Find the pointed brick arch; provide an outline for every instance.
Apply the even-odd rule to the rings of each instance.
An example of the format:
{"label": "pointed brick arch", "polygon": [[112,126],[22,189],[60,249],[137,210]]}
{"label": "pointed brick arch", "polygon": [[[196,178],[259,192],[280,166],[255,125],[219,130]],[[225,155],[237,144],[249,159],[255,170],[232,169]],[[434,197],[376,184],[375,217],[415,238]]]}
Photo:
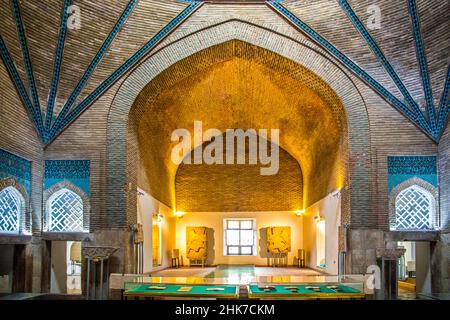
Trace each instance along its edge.
{"label": "pointed brick arch", "polygon": [[24,186],[18,182],[15,178],[10,177],[0,180],[0,192],[7,188],[12,188],[19,198],[20,204],[19,228],[18,233],[31,233],[31,213],[29,209],[29,197],[26,191]]}
{"label": "pointed brick arch", "polygon": [[134,102],[144,87],[159,74],[172,65],[204,49],[232,40],[243,41],[289,59],[309,69],[326,82],[336,93],[342,101],[347,115],[349,147],[347,167],[349,174],[343,194],[342,222],[357,227],[376,225],[376,216],[371,213],[370,198],[371,183],[369,179],[370,171],[370,144],[369,121],[365,102],[352,80],[340,67],[322,54],[306,44],[271,31],[240,20],[230,20],[195,32],[164,46],[143,62],[125,79],[116,95],[109,112],[107,133],[108,137],[108,169],[107,181],[108,185],[107,200],[108,220],[104,222],[110,227],[124,228],[135,223],[136,217],[136,195],[137,179],[136,149],[133,138],[129,136],[128,118]]}

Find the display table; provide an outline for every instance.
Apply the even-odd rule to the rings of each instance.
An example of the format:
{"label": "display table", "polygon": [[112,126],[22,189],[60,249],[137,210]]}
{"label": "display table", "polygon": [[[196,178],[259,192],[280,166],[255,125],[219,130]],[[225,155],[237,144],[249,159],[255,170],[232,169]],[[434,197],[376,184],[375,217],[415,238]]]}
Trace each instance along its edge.
{"label": "display table", "polygon": [[123,295],[125,300],[136,300],[150,298],[195,298],[200,299],[204,298],[211,299],[239,299],[239,285],[204,285],[188,284],[184,285],[176,284],[168,284],[154,283],[152,284],[141,284],[134,288],[125,291]]}
{"label": "display table", "polygon": [[256,283],[248,285],[248,297],[251,299],[325,299],[365,299],[365,293],[361,290],[355,288],[348,285],[340,284],[291,284],[287,283],[281,284],[257,284]]}

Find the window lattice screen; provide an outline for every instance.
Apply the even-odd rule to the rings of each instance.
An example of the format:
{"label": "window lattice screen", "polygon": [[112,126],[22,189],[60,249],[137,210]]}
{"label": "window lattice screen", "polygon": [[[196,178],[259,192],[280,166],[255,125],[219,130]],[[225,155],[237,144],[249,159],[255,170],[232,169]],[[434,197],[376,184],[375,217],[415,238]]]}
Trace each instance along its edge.
{"label": "window lattice screen", "polygon": [[21,201],[13,187],[7,187],[0,192],[0,232],[19,232],[19,221],[21,206]]}
{"label": "window lattice screen", "polygon": [[58,232],[83,232],[83,204],[82,200],[78,195],[71,191],[66,189],[62,189],[54,194],[49,200],[50,204],[49,209],[49,231]]}
{"label": "window lattice screen", "polygon": [[426,191],[416,186],[412,186],[404,190],[397,196],[395,204],[396,220],[396,230],[429,230],[433,229],[432,216],[433,205],[432,202],[432,195]]}

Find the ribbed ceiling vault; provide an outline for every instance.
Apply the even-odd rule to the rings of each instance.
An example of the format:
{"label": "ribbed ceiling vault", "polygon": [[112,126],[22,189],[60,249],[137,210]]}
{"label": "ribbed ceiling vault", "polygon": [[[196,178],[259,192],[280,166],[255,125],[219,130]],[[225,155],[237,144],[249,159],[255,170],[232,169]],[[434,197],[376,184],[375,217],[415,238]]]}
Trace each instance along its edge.
{"label": "ribbed ceiling vault", "polygon": [[[302,32],[365,82],[434,141],[438,141],[447,123],[449,113],[450,63],[450,2],[438,0],[406,0],[400,1],[380,0],[375,3],[380,9],[381,24],[379,29],[369,30],[367,22],[372,14],[367,3],[355,0],[341,0],[335,1],[271,0],[242,5],[234,1],[215,1],[137,0],[112,0],[106,1],[80,0],[49,1],[33,0],[0,0],[0,53],[29,114],[45,144],[50,143],[120,77],[181,25],[184,33],[193,31],[183,24],[200,20],[203,26],[219,21],[236,18],[251,21],[264,27],[289,33]],[[75,3],[81,12],[81,29],[64,28],[67,8]],[[291,24],[291,29],[286,29],[286,21]]]}

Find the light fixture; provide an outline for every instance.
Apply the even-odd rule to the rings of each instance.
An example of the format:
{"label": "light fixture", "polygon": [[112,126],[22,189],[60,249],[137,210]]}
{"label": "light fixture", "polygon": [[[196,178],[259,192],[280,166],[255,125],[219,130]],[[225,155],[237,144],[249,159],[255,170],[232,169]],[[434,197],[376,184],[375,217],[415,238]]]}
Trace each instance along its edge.
{"label": "light fixture", "polygon": [[317,223],[321,221],[324,221],[324,218],[319,215],[316,215],[314,218],[314,219],[316,222]]}
{"label": "light fixture", "polygon": [[300,216],[304,214],[305,210],[298,210],[294,211],[294,212],[296,216]]}
{"label": "light fixture", "polygon": [[175,217],[182,218],[185,214],[185,212],[175,211],[174,214]]}
{"label": "light fixture", "polygon": [[342,197],[341,196],[341,189],[337,190],[333,192],[329,193],[331,194],[331,196],[338,198]]}
{"label": "light fixture", "polygon": [[162,214],[158,213],[153,213],[153,218],[155,218],[158,223],[162,222],[164,217]]}

